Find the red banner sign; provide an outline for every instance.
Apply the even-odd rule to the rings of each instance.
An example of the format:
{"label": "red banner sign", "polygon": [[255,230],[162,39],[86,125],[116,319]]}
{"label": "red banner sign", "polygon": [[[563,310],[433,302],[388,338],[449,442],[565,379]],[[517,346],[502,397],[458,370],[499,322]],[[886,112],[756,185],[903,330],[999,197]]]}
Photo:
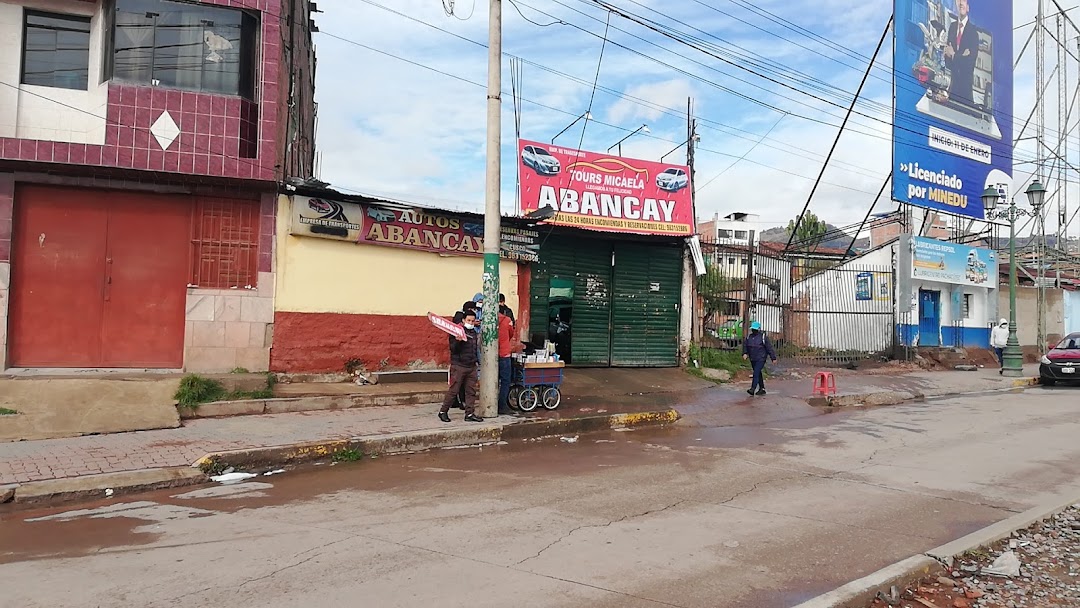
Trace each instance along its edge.
{"label": "red banner sign", "polygon": [[688,167],[619,157],[522,140],[519,145],[519,169],[522,210],[527,213],[546,207],[554,208],[558,213],[549,223],[604,231],[687,236],[695,232],[691,197],[692,189]]}
{"label": "red banner sign", "polygon": [[462,326],[433,313],[429,313],[428,318],[431,323],[437,328],[456,338],[460,341],[465,341],[466,337],[465,331]]}
{"label": "red banner sign", "polygon": [[[417,249],[447,254],[479,256],[483,254],[483,218],[424,209],[394,208],[308,197],[294,196],[292,202],[293,215],[290,233],[297,236],[308,236],[378,245]],[[539,233],[534,230],[503,225],[501,230],[500,253],[503,259],[521,262],[538,262]]]}

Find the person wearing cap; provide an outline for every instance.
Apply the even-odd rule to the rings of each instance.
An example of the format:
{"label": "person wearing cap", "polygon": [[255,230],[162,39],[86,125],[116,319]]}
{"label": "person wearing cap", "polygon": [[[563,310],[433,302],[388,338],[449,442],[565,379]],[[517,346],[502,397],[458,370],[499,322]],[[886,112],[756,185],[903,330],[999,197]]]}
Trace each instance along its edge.
{"label": "person wearing cap", "polygon": [[750,334],[744,341],[743,358],[750,361],[753,369],[753,379],[748,394],[761,396],[766,394],[763,376],[763,372],[766,361],[770,359],[775,363],[777,359],[777,355],[766,334],[761,331],[761,324],[757,321],[753,321],[750,326]]}
{"label": "person wearing cap", "polygon": [[1003,354],[1004,350],[1007,345],[1009,336],[1009,323],[1007,319],[1002,318],[997,326],[992,329],[990,340],[991,345],[999,362],[999,375],[1003,373]]}
{"label": "person wearing cap", "polygon": [[500,293],[498,297],[500,314],[504,315],[508,317],[512,325],[516,328],[516,320],[513,311],[506,303],[506,298],[504,294]]}

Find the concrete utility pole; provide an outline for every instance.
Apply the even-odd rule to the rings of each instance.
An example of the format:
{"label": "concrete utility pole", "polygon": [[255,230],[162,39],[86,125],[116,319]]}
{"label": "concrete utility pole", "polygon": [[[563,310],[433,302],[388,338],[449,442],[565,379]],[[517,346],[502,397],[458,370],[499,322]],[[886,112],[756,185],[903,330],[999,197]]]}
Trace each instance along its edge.
{"label": "concrete utility pole", "polygon": [[[1037,0],[1037,13],[1035,30],[1036,50],[1036,81],[1041,92],[1036,101],[1037,153],[1035,179],[1042,183],[1047,149],[1045,111],[1045,88],[1046,84],[1045,71],[1045,17],[1044,0]],[[1035,224],[1041,230],[1035,247],[1038,255],[1037,288],[1037,343],[1041,353],[1044,343],[1044,309],[1042,279],[1043,256],[1045,251],[1045,209],[1039,209]]]}
{"label": "concrete utility pole", "polygon": [[481,344],[482,348],[479,405],[477,413],[483,417],[495,417],[498,410],[498,296],[500,288],[501,192],[501,94],[502,0],[490,0],[489,15],[489,40],[487,98],[486,202],[485,206],[483,287],[484,303],[481,322]]}

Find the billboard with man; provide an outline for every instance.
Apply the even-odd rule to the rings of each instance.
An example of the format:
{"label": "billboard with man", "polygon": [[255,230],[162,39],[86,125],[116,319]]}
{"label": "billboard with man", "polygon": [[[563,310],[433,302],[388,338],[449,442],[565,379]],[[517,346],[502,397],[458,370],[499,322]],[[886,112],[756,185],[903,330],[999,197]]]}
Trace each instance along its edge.
{"label": "billboard with man", "polygon": [[1011,183],[1013,138],[1012,0],[894,0],[894,73],[895,91],[893,137],[893,199],[940,211],[981,219],[985,217],[980,195],[989,184]]}

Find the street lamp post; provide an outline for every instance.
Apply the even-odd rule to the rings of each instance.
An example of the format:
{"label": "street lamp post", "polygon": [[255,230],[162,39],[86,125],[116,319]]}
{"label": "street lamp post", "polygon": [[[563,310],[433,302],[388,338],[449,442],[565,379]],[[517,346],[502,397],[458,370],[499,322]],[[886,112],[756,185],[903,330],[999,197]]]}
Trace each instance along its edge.
{"label": "street lamp post", "polygon": [[[1018,208],[1014,197],[1008,197],[1007,193],[1000,191],[993,186],[988,186],[981,197],[986,211],[986,219],[1003,219],[1008,221],[1010,229],[1009,250],[1010,275],[1009,294],[1009,337],[1003,353],[1003,376],[1018,377],[1023,376],[1023,356],[1017,336],[1016,305],[1017,273],[1015,238],[1015,225],[1018,218],[1024,216],[1036,216],[1040,213],[1044,200],[1046,189],[1036,177],[1025,191],[1032,209],[1028,210]],[[999,210],[995,209],[1000,201],[1004,201],[1006,197],[1010,201],[1007,207]]]}
{"label": "street lamp post", "polygon": [[696,142],[700,142],[700,135],[694,135],[694,136],[683,142],[674,148],[665,153],[660,159],[660,162],[663,163],[665,158],[669,155],[675,152],[681,148],[685,145],[690,143],[691,141]]}
{"label": "street lamp post", "polygon": [[551,143],[554,144],[556,139],[561,135],[567,131],[572,127],[580,120],[584,118],[587,121],[594,119],[589,111],[577,117],[573,122],[568,125],[551,139]]}
{"label": "street lamp post", "polygon": [[607,149],[607,153],[608,152],[617,147],[619,156],[622,156],[621,149],[621,143],[625,141],[631,137],[639,132],[643,132],[647,134],[651,132],[647,125],[644,124],[639,127],[617,142]]}

